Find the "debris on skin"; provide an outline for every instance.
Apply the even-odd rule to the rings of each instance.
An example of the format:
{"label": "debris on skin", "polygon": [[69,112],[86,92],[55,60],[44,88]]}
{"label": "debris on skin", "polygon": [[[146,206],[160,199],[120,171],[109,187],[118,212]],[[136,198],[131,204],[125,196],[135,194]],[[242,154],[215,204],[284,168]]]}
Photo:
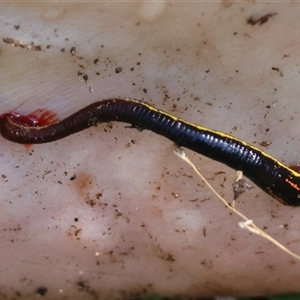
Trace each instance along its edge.
{"label": "debris on skin", "polygon": [[[16,39],[8,37],[4,37],[6,38],[3,38],[3,42],[10,45],[14,47],[19,47],[25,49],[37,51],[43,51],[42,46],[41,45],[37,45],[33,42],[29,43],[24,43]],[[82,70],[86,69],[84,65],[80,64],[79,65],[80,70],[77,73],[78,76],[82,76],[82,79],[85,81],[86,85],[89,78],[89,76]],[[77,54],[77,50],[75,46],[70,47],[70,54],[76,58],[76,59],[81,60],[83,59],[83,56],[78,56]],[[117,74],[122,72],[124,68],[120,67],[116,67],[115,69],[115,73]],[[102,62],[103,60],[98,58],[94,58],[93,63],[97,66],[98,62]],[[44,48],[44,50],[49,49],[53,46],[47,44]],[[66,48],[64,47],[59,50],[63,53],[66,52]],[[90,93],[93,93],[93,89],[90,85],[88,88]],[[21,25],[15,25],[15,29],[17,30],[19,29]],[[99,76],[101,72],[95,71],[96,75]],[[144,93],[147,93],[147,89],[143,89]],[[104,46],[100,47],[103,48]]]}
{"label": "debris on skin", "polygon": [[75,237],[77,239],[75,240],[80,240],[80,234],[81,234],[83,230],[82,228],[78,228],[74,225],[71,225],[69,229],[67,231],[67,235],[71,237]]}
{"label": "debris on skin", "polygon": [[271,143],[271,141],[263,141],[259,144],[263,147],[268,148],[268,147]]}
{"label": "debris on skin", "polygon": [[72,48],[71,46],[70,53],[73,57],[76,53],[76,49],[73,45],[73,47]]}
{"label": "debris on skin", "polygon": [[269,18],[274,16],[278,14],[276,13],[268,13],[270,14],[265,14],[265,15],[259,18],[255,19],[251,15],[251,17],[247,19],[247,24],[249,24],[253,26],[257,24],[258,22],[260,26],[261,25],[267,22]]}
{"label": "debris on skin", "polygon": [[99,295],[97,294],[96,290],[91,288],[87,281],[81,280],[77,282],[76,281],[76,285],[80,288],[78,290],[82,292],[86,292],[86,293],[91,295],[91,299],[99,299]]}
{"label": "debris on skin", "polygon": [[237,198],[247,191],[248,191],[254,188],[251,184],[247,183],[244,179],[239,179],[232,184],[234,196],[234,200],[237,200]]}
{"label": "debris on skin", "polygon": [[203,236],[206,237],[206,234],[207,230],[205,226],[204,226],[202,230]]}
{"label": "debris on skin", "polygon": [[283,74],[281,70],[277,67],[272,67],[273,72],[274,71],[277,71],[282,78],[283,76]]}
{"label": "debris on skin", "polygon": [[9,44],[14,47],[20,47],[24,49],[38,51],[42,51],[42,47],[41,45],[37,45],[33,42],[29,43],[30,44],[24,43],[23,43],[20,41],[12,38],[6,37],[8,38],[3,38],[3,42],[7,44]]}
{"label": "debris on skin", "polygon": [[74,174],[74,175],[70,177],[70,181],[72,181],[76,179],[76,174]]}
{"label": "debris on skin", "polygon": [[88,80],[88,75],[86,73],[85,75],[84,73],[83,78],[85,82],[86,84]]}
{"label": "debris on skin", "polygon": [[36,290],[36,294],[37,294],[41,296],[47,295],[46,294],[48,290],[46,287],[40,287]]}
{"label": "debris on skin", "polygon": [[122,67],[117,67],[115,70],[115,71],[117,74],[121,72],[122,72]]}

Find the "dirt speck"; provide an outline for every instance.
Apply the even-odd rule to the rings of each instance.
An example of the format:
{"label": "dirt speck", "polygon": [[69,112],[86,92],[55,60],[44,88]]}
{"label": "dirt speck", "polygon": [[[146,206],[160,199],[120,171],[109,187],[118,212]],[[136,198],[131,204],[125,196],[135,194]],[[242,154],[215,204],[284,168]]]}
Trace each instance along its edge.
{"label": "dirt speck", "polygon": [[262,25],[268,21],[270,17],[272,17],[278,14],[276,13],[269,13],[262,16],[263,17],[255,18],[252,16],[247,19],[247,24],[249,24],[253,26],[257,24]]}

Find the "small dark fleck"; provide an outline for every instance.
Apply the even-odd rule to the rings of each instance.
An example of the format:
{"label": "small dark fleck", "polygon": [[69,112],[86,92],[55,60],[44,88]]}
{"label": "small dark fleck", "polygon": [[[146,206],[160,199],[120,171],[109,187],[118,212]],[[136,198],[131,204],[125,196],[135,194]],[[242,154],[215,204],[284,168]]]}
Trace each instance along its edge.
{"label": "small dark fleck", "polygon": [[17,31],[20,27],[20,25],[15,25],[14,27]]}
{"label": "small dark fleck", "polygon": [[145,88],[143,88],[143,92],[146,93],[147,93],[147,89]]}
{"label": "small dark fleck", "polygon": [[226,172],[224,171],[218,171],[214,173],[216,174],[214,175],[219,175],[226,174]]}
{"label": "small dark fleck", "polygon": [[282,78],[283,76],[283,72],[281,71],[280,70],[278,67],[272,67],[272,70],[275,71],[279,73]]}
{"label": "small dark fleck", "polygon": [[85,281],[80,281],[76,284],[80,287],[85,288],[87,287],[85,283],[83,282]]}
{"label": "small dark fleck", "polygon": [[277,13],[270,13],[268,14],[267,14],[257,19],[254,19],[251,15],[251,17],[247,19],[247,24],[249,24],[253,26],[257,24],[258,22],[260,26],[261,25],[267,22],[270,17],[277,15]]}
{"label": "small dark fleck", "polygon": [[47,45],[46,48],[49,49],[50,49],[51,45]]}
{"label": "small dark fleck", "polygon": [[82,230],[83,229],[76,229],[74,232],[75,236],[77,237]]}
{"label": "small dark fleck", "polygon": [[15,42],[15,40],[11,38],[3,38],[3,42],[9,44],[14,44]]}
{"label": "small dark fleck", "polygon": [[206,237],[206,227],[204,225],[202,232],[203,232],[203,236]]}
{"label": "small dark fleck", "polygon": [[235,35],[237,35],[237,32],[232,33]]}
{"label": "small dark fleck", "polygon": [[94,63],[96,66],[99,61],[98,57],[97,59],[94,60]]}
{"label": "small dark fleck", "polygon": [[76,175],[75,174],[69,179],[72,181],[76,179]]}
{"label": "small dark fleck", "polygon": [[117,67],[115,70],[115,71],[117,74],[121,72],[122,72],[122,67]]}
{"label": "small dark fleck", "polygon": [[73,219],[75,220],[73,221],[78,222],[79,218],[78,219],[77,217]]}
{"label": "small dark fleck", "polygon": [[135,63],[138,65],[141,65],[141,63],[139,62]]}
{"label": "small dark fleck", "polygon": [[100,72],[96,72],[96,75],[99,76],[100,74]]}
{"label": "small dark fleck", "polygon": [[171,262],[175,261],[174,257],[172,257],[174,256],[169,253],[167,253],[167,258],[166,259],[167,261],[171,261]]}
{"label": "small dark fleck", "polygon": [[73,57],[76,53],[76,49],[73,45],[73,47],[71,47],[70,52],[72,56],[73,54]]}
{"label": "small dark fleck", "polygon": [[132,67],[131,66],[130,71],[134,71],[134,67]]}
{"label": "small dark fleck", "polygon": [[39,287],[36,291],[36,293],[42,296],[43,296],[47,293],[48,289],[45,287]]}
{"label": "small dark fleck", "polygon": [[270,109],[272,107],[269,105],[267,105],[266,108]]}
{"label": "small dark fleck", "polygon": [[61,52],[65,52],[65,48],[63,48],[62,47]]}
{"label": "small dark fleck", "polygon": [[92,207],[93,207],[97,204],[96,203],[94,200],[90,199],[85,202]]}
{"label": "small dark fleck", "polygon": [[101,193],[96,193],[96,195],[95,195],[97,199],[100,199],[101,198],[103,194]]}
{"label": "small dark fleck", "polygon": [[41,45],[33,45],[32,49],[38,51],[42,51],[42,49]]}
{"label": "small dark fleck", "polygon": [[85,74],[84,73],[83,78],[85,81],[86,83],[88,80],[88,76],[89,75]]}
{"label": "small dark fleck", "polygon": [[123,214],[116,209],[115,208],[116,215],[117,217],[121,217]]}
{"label": "small dark fleck", "polygon": [[209,69],[204,72],[208,73],[210,72],[210,69]]}
{"label": "small dark fleck", "polygon": [[5,174],[4,174],[2,174],[2,178],[4,178],[5,180],[6,176]]}

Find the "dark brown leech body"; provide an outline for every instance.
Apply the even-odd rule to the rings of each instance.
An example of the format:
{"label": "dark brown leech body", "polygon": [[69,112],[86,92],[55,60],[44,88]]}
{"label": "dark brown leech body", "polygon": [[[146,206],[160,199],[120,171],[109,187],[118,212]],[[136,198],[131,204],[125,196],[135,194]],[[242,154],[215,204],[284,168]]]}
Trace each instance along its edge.
{"label": "dark brown leech body", "polygon": [[287,205],[296,206],[300,206],[300,175],[259,149],[239,139],[221,132],[213,130],[185,121],[141,101],[127,98],[115,98],[96,102],[84,108],[61,121],[46,126],[36,127],[32,127],[20,124],[17,118],[11,117],[7,117],[1,120],[0,125],[0,130],[3,137],[11,141],[24,144],[35,144],[51,142],[63,138],[92,126],[105,122],[115,121],[128,123],[133,125],[134,127],[152,131],[169,139],[178,145],[189,149],[225,164],[234,169],[243,171],[244,175],[250,179],[263,190],[278,200]]}

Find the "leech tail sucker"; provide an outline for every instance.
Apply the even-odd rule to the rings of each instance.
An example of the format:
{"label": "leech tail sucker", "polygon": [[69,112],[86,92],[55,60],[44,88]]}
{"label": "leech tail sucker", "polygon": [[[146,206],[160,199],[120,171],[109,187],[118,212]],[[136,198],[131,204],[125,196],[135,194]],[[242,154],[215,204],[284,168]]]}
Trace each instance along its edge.
{"label": "leech tail sucker", "polygon": [[93,103],[62,120],[46,126],[30,126],[20,123],[17,117],[10,116],[4,117],[0,120],[0,132],[3,137],[13,142],[24,144],[38,144],[52,142],[61,139],[78,132],[101,123],[115,121],[127,123],[133,127],[152,131],[169,139],[179,146],[187,148],[224,164],[236,170],[240,170],[259,187],[274,198],[286,205],[300,206],[300,174],[286,166],[271,156],[252,145],[242,140],[220,131],[210,129],[200,125],[186,121],[142,101],[129,98],[112,98]]}

